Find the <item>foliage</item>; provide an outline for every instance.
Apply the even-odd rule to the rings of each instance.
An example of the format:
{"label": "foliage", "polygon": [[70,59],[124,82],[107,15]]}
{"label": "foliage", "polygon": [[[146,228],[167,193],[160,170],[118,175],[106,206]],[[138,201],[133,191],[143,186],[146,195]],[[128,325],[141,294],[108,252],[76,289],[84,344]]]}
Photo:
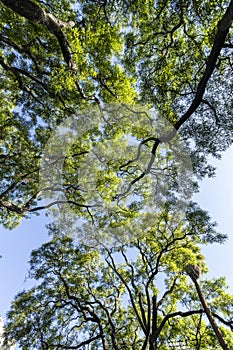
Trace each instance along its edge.
{"label": "foliage", "polygon": [[[143,238],[132,241],[130,245],[108,249],[104,247],[99,251],[75,244],[65,235],[61,236],[54,228],[50,228],[57,238],[43,245],[31,255],[29,276],[37,281],[34,287],[17,295],[8,314],[8,323],[6,327],[6,342],[16,338],[23,349],[79,349],[150,349],[168,349],[174,344],[185,344],[191,349],[219,349],[218,343],[206,319],[200,302],[184,271],[185,266],[189,263],[201,266],[203,275],[207,270],[204,260],[197,245],[206,233],[202,231],[202,224],[194,225],[194,217],[184,226],[179,219],[173,220],[166,210],[154,218],[154,225],[148,229]],[[232,313],[228,305],[232,303],[232,297],[227,292],[222,278],[214,281],[203,280],[201,283],[206,299],[230,344],[232,344],[229,327],[232,327]],[[214,237],[217,233],[210,227],[205,230]]]}
{"label": "foliage", "polygon": [[[208,156],[221,157],[221,152],[232,144],[232,63],[231,59],[232,39],[233,1],[146,0],[142,3],[134,0],[83,1],[49,0],[1,0],[0,49],[1,82],[0,137],[0,214],[2,226],[13,229],[24,216],[29,217],[43,209],[53,208],[53,215],[59,214],[59,228],[52,228],[53,240],[32,253],[30,276],[38,281],[35,287],[17,295],[8,316],[6,342],[16,339],[23,349],[72,349],[76,348],[109,349],[167,349],[178,345],[196,349],[219,349],[218,343],[201,307],[200,300],[184,271],[187,264],[200,265],[204,274],[207,269],[200,251],[200,244],[222,243],[226,237],[216,232],[208,215],[190,201],[190,194],[198,188],[197,180],[215,173]],[[232,298],[227,292],[222,279],[211,281],[203,279],[201,288],[217,322],[221,325],[224,338],[232,347]],[[70,237],[76,235],[85,239],[75,244]],[[39,200],[46,195],[49,202],[45,205]],[[101,247],[98,251],[92,247],[97,241]],[[84,225],[77,228],[76,221]]]}
{"label": "foliage", "polygon": [[[230,77],[231,67],[230,53],[232,32],[230,28],[232,9],[225,0],[217,1],[203,1],[200,7],[198,1],[145,1],[142,7],[136,1],[35,1],[23,0],[19,8],[18,2],[5,0],[0,2],[2,17],[0,37],[1,53],[2,108],[4,112],[1,125],[5,126],[5,118],[10,121],[10,129],[6,128],[1,154],[3,169],[1,176],[1,215],[3,224],[9,228],[14,228],[22,216],[35,212],[40,195],[38,183],[38,173],[44,148],[54,127],[74,113],[78,115],[91,106],[112,102],[152,106],[160,117],[171,122],[187,142],[195,173],[198,178],[208,175],[213,175],[213,169],[208,163],[208,154],[218,157],[231,143],[232,119],[229,112],[232,108],[230,94],[232,81]],[[152,148],[157,155],[156,141],[146,144],[147,137],[161,138],[158,144],[166,143],[165,139],[157,129],[153,133],[146,131],[137,133],[137,138],[148,146],[149,155]],[[10,130],[17,130],[21,151],[14,152],[15,139]],[[12,169],[14,166],[17,170],[17,177]],[[100,176],[99,182],[104,183]]]}

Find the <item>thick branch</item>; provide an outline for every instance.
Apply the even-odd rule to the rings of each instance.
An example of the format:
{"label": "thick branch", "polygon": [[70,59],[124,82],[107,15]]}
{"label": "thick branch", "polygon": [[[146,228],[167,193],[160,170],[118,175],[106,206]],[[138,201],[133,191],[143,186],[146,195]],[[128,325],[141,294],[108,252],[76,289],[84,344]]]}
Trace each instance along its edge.
{"label": "thick branch", "polygon": [[166,315],[163,319],[158,328],[155,329],[151,336],[151,338],[150,340],[152,344],[154,343],[165,325],[168,320],[175,317],[187,317],[195,314],[199,314],[203,313],[203,310],[192,310],[190,311],[184,312],[180,311],[174,312]]}
{"label": "thick branch", "polygon": [[200,268],[197,266],[189,264],[186,268],[185,270],[195,285],[199,298],[200,301],[208,318],[211,325],[214,331],[221,346],[224,350],[229,350],[229,348],[226,342],[225,341],[220,329],[219,328],[217,324],[211,311],[208,306],[199,284],[197,280],[199,278],[200,274]]}
{"label": "thick branch", "polygon": [[233,44],[227,44],[227,43],[223,45],[224,48],[228,48],[233,49]]}
{"label": "thick branch", "polygon": [[208,82],[215,68],[221,50],[224,46],[225,41],[232,23],[233,19],[233,0],[231,0],[229,5],[225,13],[222,18],[218,23],[218,27],[217,32],[215,36],[214,43],[208,59],[206,63],[206,68],[204,73],[198,85],[195,97],[191,105],[185,114],[179,119],[175,125],[175,129],[178,130],[196,110],[200,104],[202,100]]}
{"label": "thick branch", "polygon": [[[175,124],[173,130],[169,134],[159,138],[155,138],[154,145],[151,152],[151,158],[147,167],[144,172],[132,181],[130,183],[127,189],[124,193],[119,196],[120,197],[126,196],[130,190],[133,184],[137,182],[142,178],[149,173],[154,162],[157,149],[160,143],[170,142],[175,136],[180,127],[188,120],[197,109],[202,101],[206,88],[208,82],[216,66],[217,61],[221,50],[225,44],[224,44],[233,20],[233,0],[231,0],[229,5],[225,13],[222,18],[218,23],[217,30],[212,48],[206,63],[206,68],[198,85],[193,101],[188,109],[184,114]],[[136,160],[131,160],[126,164],[120,167],[125,166]],[[138,153],[139,155],[141,145],[140,143]]]}
{"label": "thick branch", "polygon": [[[166,323],[167,322],[171,319],[175,317],[189,317],[189,316],[201,314],[205,313],[207,312],[203,309],[198,309],[200,310],[192,310],[184,312],[180,311],[175,312],[167,314],[163,319],[159,327],[153,331],[151,338],[151,342],[154,342],[162,330]],[[214,317],[218,318],[221,322],[230,327],[231,327],[231,324],[223,319],[217,314],[213,313]],[[227,348],[225,349],[229,350],[229,348]]]}
{"label": "thick branch", "polygon": [[198,295],[206,314],[213,329],[221,346],[223,350],[230,350],[229,346],[228,346],[223,337],[222,333],[217,324],[214,318],[212,313],[207,304],[204,296],[201,289],[199,284],[196,279],[194,279],[192,278],[193,283],[194,282]]}
{"label": "thick branch", "polygon": [[69,285],[66,280],[63,276],[60,271],[54,271],[54,274],[58,276],[63,285],[64,286],[66,295],[69,300],[73,301],[77,304],[79,311],[81,311],[86,318],[86,313],[87,311],[92,318],[93,322],[97,324],[100,332],[98,336],[99,337],[100,337],[102,342],[103,348],[104,350],[108,350],[108,346],[107,342],[105,338],[104,329],[102,323],[102,321],[94,310],[91,309],[88,304],[84,304],[83,306],[79,299],[79,298],[74,295],[71,294],[70,290]]}
{"label": "thick branch", "polygon": [[59,44],[65,61],[71,68],[75,68],[72,59],[67,38],[65,34],[62,30],[62,28],[67,27],[73,27],[76,23],[72,21],[67,22],[63,22],[51,14],[48,13],[39,6],[33,2],[29,0],[0,0],[3,4],[15,12],[27,19],[35,23],[41,24],[47,28],[51,34],[55,36]]}
{"label": "thick branch", "polygon": [[109,325],[111,328],[111,336],[113,349],[118,350],[120,350],[118,346],[116,337],[117,331],[116,333],[116,328],[112,320],[112,313],[111,315],[108,309],[95,295],[92,291],[91,287],[89,285],[89,292],[91,296],[92,296],[96,303],[96,305],[97,303],[105,314],[106,314]]}

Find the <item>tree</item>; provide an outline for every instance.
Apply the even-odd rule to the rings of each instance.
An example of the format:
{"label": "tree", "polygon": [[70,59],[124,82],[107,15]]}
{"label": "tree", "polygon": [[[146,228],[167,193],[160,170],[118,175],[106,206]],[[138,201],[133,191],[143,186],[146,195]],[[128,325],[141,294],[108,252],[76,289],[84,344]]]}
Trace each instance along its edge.
{"label": "tree", "polygon": [[[197,244],[208,244],[207,235],[217,241],[221,239],[211,225],[206,227],[206,213],[201,212],[198,218],[194,212],[190,212],[190,221],[184,225],[179,219],[172,221],[169,212],[165,211],[155,217],[154,225],[149,228],[143,239],[137,239],[128,246],[120,246],[116,248],[102,248],[101,252],[82,245],[75,245],[70,238],[53,230],[56,238],[52,241],[44,244],[37,250],[32,252],[29,276],[38,281],[34,287],[17,295],[8,314],[8,323],[6,327],[6,340],[17,339],[22,349],[106,349],[166,349],[185,346],[189,349],[219,349],[218,341],[206,319],[204,310],[197,294],[190,284],[184,268],[189,264],[198,264],[204,273],[208,270]],[[231,330],[233,326],[232,319],[232,296],[227,293],[223,278],[214,281],[202,280],[200,284],[207,303],[212,310],[213,316],[218,324],[230,348],[232,344]]]}
{"label": "tree", "polygon": [[[151,160],[148,165],[152,164],[161,145],[172,139],[178,130],[189,146],[195,172],[199,179],[207,174],[212,175],[213,169],[207,162],[208,154],[219,156],[219,152],[227,148],[231,143],[232,124],[228,114],[231,109],[230,101],[231,81],[228,74],[231,70],[231,45],[232,2],[204,2],[201,9],[197,0],[187,3],[180,1],[147,1],[143,6],[131,1],[110,1],[106,2],[86,1],[82,2],[60,1],[0,1],[3,18],[1,29],[1,39],[2,95],[3,99],[2,112],[3,126],[6,130],[1,153],[1,159],[3,165],[1,203],[3,224],[7,227],[14,227],[21,217],[37,210],[37,204],[41,193],[38,184],[38,171],[44,147],[55,126],[78,110],[81,111],[89,106],[112,102],[133,104],[138,103],[154,107],[159,115],[173,124],[175,128],[161,136],[157,129],[153,134],[137,133],[136,137],[148,147]],[[221,93],[221,101],[219,101],[220,86],[224,86]]]}
{"label": "tree", "polygon": [[[90,14],[90,25],[87,29],[83,20],[78,20],[79,14],[72,10],[70,3],[62,2],[57,6],[56,2],[46,6],[48,10],[55,9],[55,13],[47,16],[52,18],[48,27],[38,20],[43,15],[44,11],[39,5],[33,2],[27,1],[23,3],[11,2],[1,3],[4,19],[1,32],[2,54],[1,59],[3,87],[6,105],[3,103],[3,126],[13,117],[14,122],[2,141],[2,154],[1,158],[4,166],[2,178],[3,187],[1,204],[3,212],[3,223],[8,227],[14,226],[18,217],[27,213],[33,205],[38,194],[38,178],[39,162],[44,148],[52,129],[57,123],[77,110],[86,106],[89,101],[98,101],[95,97],[90,95],[95,88],[101,96],[99,89],[111,91],[102,80],[98,75],[98,71],[106,70],[109,75],[108,84],[117,84],[116,91],[124,102],[131,102],[135,94],[130,84],[130,80],[118,64],[112,64],[111,60],[116,53],[121,50],[122,42],[117,28],[111,28],[106,21],[95,24],[95,11]],[[63,16],[76,20],[75,28],[69,28],[75,23],[71,21],[66,25],[54,17],[62,8]],[[4,175],[11,172],[12,166],[16,171],[16,175],[9,178]],[[19,27],[25,29],[25,38],[20,34]],[[77,73],[74,61],[78,61],[80,65]],[[62,32],[63,24],[68,31],[66,34]],[[16,151],[16,142],[20,143],[20,149]],[[81,83],[77,80],[76,75],[80,75]],[[10,10],[7,6],[12,7],[19,12]],[[15,127],[19,135],[17,139],[15,132]],[[96,53],[97,42],[100,48]],[[25,149],[31,154],[28,158]],[[25,178],[29,179],[25,187]],[[104,99],[111,101],[111,93],[109,98]],[[98,38],[102,38],[100,46]],[[18,14],[25,14],[24,18]],[[93,77],[90,82],[90,73]],[[14,132],[14,138],[10,135]],[[56,27],[56,22],[59,27],[50,29]]]}
{"label": "tree", "polygon": [[[186,195],[184,179],[190,179],[190,188],[197,188],[197,180],[215,173],[208,161],[210,155],[217,157],[232,143],[231,93],[232,87],[231,64],[233,1],[196,1],[170,0],[146,1],[142,4],[138,1],[79,1],[1,0],[2,21],[0,31],[1,99],[1,189],[0,200],[2,224],[8,228],[14,228],[23,216],[29,216],[51,206],[56,214],[64,203],[71,205],[62,210],[63,227],[53,230],[54,240],[41,248],[32,259],[32,276],[45,279],[37,288],[18,295],[9,314],[7,330],[8,340],[15,338],[25,348],[36,346],[38,341],[42,348],[80,348],[92,343],[93,348],[127,348],[127,342],[135,349],[160,347],[166,349],[171,339],[174,346],[189,333],[188,346],[195,348],[217,348],[217,341],[206,320],[197,295],[192,293],[183,271],[187,264],[205,264],[199,254],[198,244],[224,241],[224,236],[213,234],[209,217],[191,203],[185,203],[186,215],[180,203],[180,194]],[[61,255],[74,253],[70,271],[54,258],[52,250],[61,252],[57,240],[74,229],[73,223],[79,216],[85,228],[80,234],[90,235],[103,244],[103,238],[117,232],[120,238],[116,250],[104,247],[99,254],[82,242],[76,248],[69,238],[63,238],[64,250]],[[214,283],[207,281],[200,287],[215,318],[227,327],[222,328],[223,336],[230,345],[231,315],[226,306],[232,300],[221,287],[222,280]],[[74,117],[80,126],[84,118],[90,118],[88,127],[71,145],[64,137],[65,156],[57,150],[56,135],[57,126]],[[50,174],[45,176],[45,182],[39,182],[42,158],[51,169],[58,170],[59,181],[48,182]],[[194,177],[182,173],[183,150],[191,156]],[[155,279],[161,268],[165,286],[160,289],[163,296],[160,300]],[[75,340],[74,311],[81,337]],[[140,257],[131,264],[128,256],[137,250]],[[153,196],[158,194],[156,210],[150,206]],[[50,201],[47,205],[41,204],[40,198],[46,195]],[[116,253],[120,253],[123,260],[122,265],[115,260]],[[218,306],[214,287],[222,297]],[[41,276],[40,260],[46,262]],[[34,313],[36,324],[30,319],[29,312]],[[53,155],[54,150],[57,157],[53,159],[44,155]],[[83,284],[77,294],[77,283]],[[156,126],[151,115],[155,112]],[[176,173],[183,174],[180,182]],[[95,176],[90,179],[90,168]],[[187,310],[179,309],[183,303]],[[125,231],[130,238],[125,241]],[[159,220],[164,220],[161,229]],[[151,114],[146,112],[153,106]]]}

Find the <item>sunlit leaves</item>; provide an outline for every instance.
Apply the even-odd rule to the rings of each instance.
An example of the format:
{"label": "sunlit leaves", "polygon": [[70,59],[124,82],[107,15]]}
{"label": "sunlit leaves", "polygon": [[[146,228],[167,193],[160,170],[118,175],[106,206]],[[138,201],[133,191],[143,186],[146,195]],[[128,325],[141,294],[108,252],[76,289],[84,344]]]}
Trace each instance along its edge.
{"label": "sunlit leaves", "polygon": [[[0,198],[2,225],[12,229],[22,216],[41,209],[40,200],[45,194],[56,215],[62,213],[59,228],[53,230],[54,241],[46,244],[31,256],[31,276],[37,280],[39,287],[18,295],[9,314],[8,339],[19,338],[23,349],[43,347],[52,349],[72,346],[91,336],[92,349],[107,348],[105,341],[110,344],[109,349],[142,349],[150,335],[152,316],[156,318],[152,306],[156,306],[157,320],[152,326],[158,329],[152,334],[161,350],[180,344],[190,348],[217,349],[217,342],[200,309],[200,302],[184,270],[187,263],[202,267],[203,275],[207,270],[199,246],[204,243],[223,242],[226,237],[218,233],[208,215],[193,204],[187,203],[193,190],[192,168],[187,151],[188,146],[197,178],[213,175],[213,169],[208,163],[208,154],[216,157],[232,143],[231,92],[232,85],[231,32],[211,68],[214,72],[197,107],[179,130],[185,140],[185,145],[179,136],[166,139],[168,132],[176,134],[172,128],[196,98],[197,88],[202,80],[218,27],[218,23],[228,6],[227,1],[143,1],[46,1],[34,0],[29,5],[39,7],[43,21],[31,15],[28,21],[26,0],[16,12],[1,4],[2,20],[0,27],[2,102],[0,112],[1,126],[0,174],[1,188]],[[223,332],[230,344],[229,322],[232,300],[223,287],[223,279],[203,282],[203,290],[212,309],[227,319],[223,327]],[[68,135],[55,133],[72,115],[77,120],[70,127]],[[78,238],[81,230],[81,244],[75,247],[67,236]],[[153,118],[139,104],[152,107]],[[39,186],[38,173],[41,168],[44,177]],[[115,248],[102,248],[106,242]],[[96,241],[102,254],[96,252]],[[64,202],[69,205],[62,212]]]}
{"label": "sunlit leaves", "polygon": [[[188,262],[202,266],[203,275],[206,270],[203,257],[196,245],[196,237],[191,234],[190,230],[164,212],[163,214],[154,218],[154,223],[149,233],[140,240],[136,239],[128,246],[109,249],[102,247],[101,254],[95,248],[91,249],[79,244],[75,245],[69,237],[59,235],[53,241],[43,244],[41,248],[32,252],[30,263],[30,277],[37,280],[37,287],[18,294],[15,299],[8,314],[8,322],[6,326],[6,341],[16,339],[23,349],[32,349],[36,345],[46,343],[53,350],[59,345],[65,347],[78,346],[83,341],[90,341],[94,349],[101,346],[104,338],[110,349],[116,344],[122,348],[131,346],[138,350],[145,344],[146,335],[150,330],[151,323],[156,330],[155,343],[161,348],[180,342],[191,347],[196,343],[205,344],[206,349],[217,347],[217,342],[203,314],[196,294],[184,272],[184,267]],[[231,297],[227,293],[220,278],[212,282],[203,280],[202,285],[203,291],[212,310],[220,316],[229,319],[230,315],[228,307]],[[225,324],[222,329],[227,338],[230,334]],[[52,228],[53,234],[57,234],[56,229]],[[94,334],[97,338],[93,339]]]}

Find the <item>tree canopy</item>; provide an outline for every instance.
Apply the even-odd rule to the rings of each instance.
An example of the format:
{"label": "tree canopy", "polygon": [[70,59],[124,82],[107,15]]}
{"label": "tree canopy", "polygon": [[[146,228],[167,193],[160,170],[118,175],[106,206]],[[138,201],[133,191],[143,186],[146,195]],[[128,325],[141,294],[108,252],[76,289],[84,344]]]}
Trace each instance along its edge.
{"label": "tree canopy", "polygon": [[[214,235],[213,227],[205,227],[205,218],[194,225],[193,219],[190,212],[190,222],[184,226],[179,219],[171,223],[168,212],[164,211],[155,221],[143,238],[136,240],[129,246],[107,249],[103,247],[100,252],[81,245],[75,246],[70,238],[63,236],[43,245],[40,249],[32,252],[29,276],[38,281],[33,289],[19,293],[16,297],[8,316],[9,320],[7,331],[8,340],[18,339],[22,349],[87,349],[89,345],[91,349],[166,349],[184,346],[189,349],[219,349],[218,342],[205,319],[205,313],[185,271],[187,264],[198,264],[204,273],[206,269],[204,258],[196,244],[207,234]],[[224,278],[203,281],[202,288],[208,304],[217,320],[230,348],[232,344],[232,296],[227,293]]]}
{"label": "tree canopy", "polygon": [[25,349],[165,349],[179,346],[194,349],[218,349],[218,339],[209,324],[206,311],[200,301],[202,293],[219,327],[220,335],[228,345],[227,349],[232,346],[232,297],[227,293],[223,279],[212,281],[204,279],[200,283],[187,277],[186,266],[200,266],[203,274],[208,271],[199,249],[201,244],[223,243],[227,236],[217,232],[209,216],[190,200],[192,193],[198,190],[198,180],[214,175],[214,169],[209,162],[209,156],[219,157],[232,143],[232,39],[233,1],[220,0],[216,1],[152,0],[139,1],[103,0],[93,1],[1,0],[0,48],[1,84],[0,126],[1,130],[0,153],[0,215],[2,226],[13,230],[24,216],[28,218],[46,208],[53,217],[54,225],[49,229],[53,239],[33,253],[30,264],[30,276],[38,281],[35,288],[17,295],[8,316],[6,331],[6,342],[15,339]]}
{"label": "tree canopy", "polygon": [[[134,1],[86,1],[82,2],[62,1],[30,1],[1,1],[2,22],[1,27],[1,66],[2,126],[4,130],[1,149],[2,179],[1,207],[3,224],[7,227],[14,227],[21,216],[35,210],[39,195],[38,176],[43,149],[56,125],[75,113],[80,114],[92,105],[101,106],[102,103],[121,103],[155,108],[157,114],[172,124],[188,145],[195,173],[200,178],[207,174],[211,175],[213,170],[206,160],[209,154],[216,156],[230,145],[232,126],[229,112],[231,108],[231,40],[232,4],[225,1],[205,1],[199,6],[199,1],[193,1],[186,4],[182,1],[146,1],[142,6]],[[174,129],[162,135],[158,130],[133,133],[138,140],[146,144],[153,157],[161,145],[174,137]]]}

